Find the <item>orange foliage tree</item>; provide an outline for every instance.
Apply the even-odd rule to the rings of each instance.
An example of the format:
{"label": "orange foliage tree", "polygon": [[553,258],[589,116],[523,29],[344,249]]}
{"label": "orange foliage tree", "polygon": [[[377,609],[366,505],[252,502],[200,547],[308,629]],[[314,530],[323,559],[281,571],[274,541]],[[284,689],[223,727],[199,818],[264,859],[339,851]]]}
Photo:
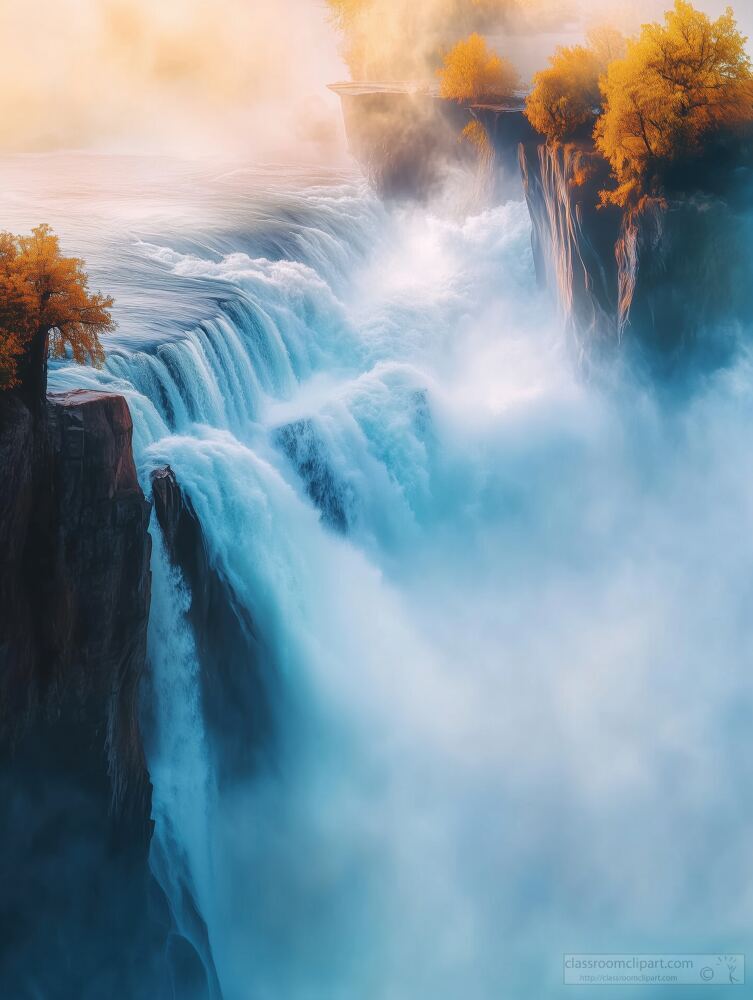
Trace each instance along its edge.
{"label": "orange foliage tree", "polygon": [[602,201],[625,206],[660,188],[662,166],[670,161],[690,157],[701,149],[705,137],[712,131],[753,120],[753,77],[743,35],[739,31],[731,8],[714,21],[684,0],[676,0],[674,8],[665,15],[665,22],[645,25],[636,39],[629,42],[625,57],[612,62],[602,83],[605,109],[596,126],[595,138],[598,149],[610,163],[618,189],[602,193]]}
{"label": "orange foliage tree", "polygon": [[[335,21],[343,36],[343,55],[354,77],[363,80],[408,80],[418,82],[431,79],[436,68],[441,65],[443,53],[455,40],[472,32],[494,31],[521,12],[520,0],[419,0],[411,4],[403,0],[326,0]],[[541,1],[525,0],[526,11]]]}
{"label": "orange foliage tree", "polygon": [[438,73],[440,84],[440,97],[459,102],[492,102],[503,101],[513,96],[519,85],[519,74],[512,64],[489,49],[485,40],[478,33],[473,33],[468,38],[457,43],[445,57],[444,66]]}
{"label": "orange foliage tree", "polygon": [[105,358],[100,335],[114,328],[111,312],[113,298],[90,292],[82,259],[62,256],[57,237],[47,225],[39,225],[28,237],[0,232],[0,388],[5,389],[20,385],[34,396],[43,397],[46,387],[46,365],[49,350],[62,357],[68,347],[77,363],[101,364]]}
{"label": "orange foliage tree", "polygon": [[587,46],[560,47],[550,59],[549,67],[534,75],[532,91],[526,101],[526,114],[532,126],[552,141],[561,141],[575,134],[578,130],[594,121],[602,103],[599,78],[605,73],[610,62],[624,54],[626,42],[620,32],[605,26],[589,32]]}

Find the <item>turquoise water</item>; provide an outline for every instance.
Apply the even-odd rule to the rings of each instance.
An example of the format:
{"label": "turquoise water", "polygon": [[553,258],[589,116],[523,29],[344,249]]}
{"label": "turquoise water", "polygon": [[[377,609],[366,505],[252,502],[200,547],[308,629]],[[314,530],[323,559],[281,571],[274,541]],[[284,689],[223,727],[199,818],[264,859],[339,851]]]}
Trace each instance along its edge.
{"label": "turquoise water", "polygon": [[[169,462],[202,522],[211,560],[255,622],[276,690],[277,741],[266,764],[244,780],[220,782],[200,694],[197,641],[185,619],[191,595],[168,561],[154,524],[149,753],[156,825],[151,865],[169,896],[176,926],[194,945],[226,1000],[425,1000],[551,998],[562,994],[562,952],[745,952],[750,912],[750,748],[753,530],[753,396],[747,355],[668,404],[618,370],[597,381],[581,378],[550,306],[535,286],[526,206],[512,202],[467,218],[429,208],[387,210],[351,174],[58,156],[6,163],[5,225],[18,229],[50,220],[69,249],[85,254],[96,285],[116,294],[118,325],[102,372],[63,363],[52,372],[52,387],[100,386],[125,393],[133,411],[137,460],[145,490],[152,469]],[[197,934],[194,906],[207,927]]]}

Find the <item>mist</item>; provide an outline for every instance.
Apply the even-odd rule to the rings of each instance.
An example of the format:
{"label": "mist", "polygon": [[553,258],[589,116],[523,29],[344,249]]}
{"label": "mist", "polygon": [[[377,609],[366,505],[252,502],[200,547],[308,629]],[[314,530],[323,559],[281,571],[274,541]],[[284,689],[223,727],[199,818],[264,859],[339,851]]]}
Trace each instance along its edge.
{"label": "mist", "polygon": [[[169,462],[200,517],[213,560],[271,649],[283,691],[274,764],[249,780],[218,789],[199,708],[194,643],[180,612],[188,597],[155,555],[152,641],[158,731],[149,765],[156,785],[154,867],[169,893],[188,870],[224,997],[434,997],[559,996],[563,951],[705,951],[710,945],[741,953],[748,933],[751,810],[744,793],[753,765],[746,734],[753,691],[748,663],[753,468],[749,445],[751,358],[743,346],[727,367],[661,393],[619,366],[584,380],[548,302],[536,292],[526,208],[515,201],[457,220],[432,206],[386,210],[362,189],[346,185],[282,196],[279,209],[292,227],[287,259],[266,260],[258,242],[217,255],[206,250],[209,219],[191,247],[167,234],[139,250],[164,284],[189,282],[196,302],[232,287],[248,310],[207,319],[160,354],[119,341],[105,371],[58,368],[55,385],[112,385],[129,394],[143,479],[153,467]],[[293,462],[278,446],[280,427],[305,427],[316,445],[310,475],[324,474],[348,516],[344,538],[324,522]],[[223,186],[230,235],[248,194],[240,176],[234,194]]]}
{"label": "mist", "polygon": [[[225,1000],[506,1000],[562,996],[562,952],[745,952],[751,912],[751,780],[753,493],[753,364],[746,327],[722,369],[700,368],[682,384],[654,385],[619,361],[585,375],[553,305],[536,285],[526,204],[382,204],[344,156],[339,104],[324,85],[347,75],[340,36],[318,3],[171,0],[157,4],[88,0],[33,8],[12,0],[0,8],[8,59],[0,65],[0,139],[6,150],[166,153],[241,157],[255,164],[230,170],[119,156],[8,157],[0,174],[5,224],[24,232],[45,212],[70,248],[84,252],[98,288],[116,293],[118,326],[102,370],[54,361],[50,389],[94,388],[125,394],[133,417],[135,456],[145,494],[154,469],[170,464],[201,525],[209,561],[253,624],[275,676],[275,742],[256,771],[224,781],[216,766],[226,743],[255,740],[250,724],[211,731],[202,708],[200,640],[187,618],[192,596],[153,522],[147,754],[154,789],[151,867],[169,905],[172,935],[196,951],[197,997],[222,994]],[[597,14],[632,30],[668,3],[547,4],[495,26],[497,44],[528,74],[561,42],[579,39]],[[402,61],[401,14],[433,20],[437,5],[380,0],[373,67],[424,71],[445,34],[444,22],[417,63]],[[605,995],[655,998],[664,992],[647,987]]]}
{"label": "mist", "polygon": [[[635,0],[631,3],[624,0],[603,0],[595,5],[587,0],[580,0],[579,9],[580,19],[587,23],[591,21],[608,20],[628,33],[635,33],[641,24],[651,21],[661,21],[665,11],[672,8],[672,0]],[[753,33],[753,11],[745,0],[731,4],[724,0],[704,0],[694,5],[714,18],[724,13],[728,6],[732,7],[741,30],[750,38]]]}
{"label": "mist", "polygon": [[[291,397],[266,401],[262,421],[270,429],[313,421],[319,457],[349,512],[348,538],[340,538],[321,523],[288,461],[248,437],[238,422],[165,436],[146,451],[148,463],[170,462],[208,527],[213,555],[275,650],[286,690],[279,763],[255,781],[230,788],[214,804],[197,848],[195,878],[226,997],[243,1000],[251,982],[258,996],[488,997],[503,986],[511,996],[554,995],[565,950],[703,950],[711,931],[731,950],[743,950],[750,893],[730,898],[727,871],[747,872],[750,810],[743,793],[753,762],[743,734],[753,693],[745,652],[750,643],[747,522],[753,505],[753,475],[748,444],[750,358],[742,351],[732,367],[663,397],[619,369],[589,383],[580,377],[550,308],[535,293],[525,208],[512,203],[457,222],[423,210],[355,215],[352,240],[366,227],[373,250],[350,261],[346,287],[328,270],[269,265],[239,253],[217,264],[192,253],[163,255],[177,274],[233,282],[272,316],[297,367],[311,365],[305,330],[318,330],[314,378]],[[187,802],[170,802],[171,815],[199,807],[194,787]],[[211,393],[202,420],[216,425]]]}
{"label": "mist", "polygon": [[483,0],[473,3],[462,0],[419,0],[413,4],[400,0],[372,0],[352,10],[347,4],[338,22],[343,34],[342,51],[354,78],[364,80],[408,80],[432,82],[446,52],[461,38],[474,31],[497,37],[529,37],[562,29],[575,21],[577,12],[574,0]]}
{"label": "mist", "polygon": [[0,7],[0,32],[5,50],[0,69],[0,147],[16,152],[83,148],[110,151],[187,153],[202,156],[231,154],[249,159],[272,158],[312,160],[333,159],[342,153],[338,103],[325,86],[343,75],[333,32],[321,5],[284,0],[271,4],[226,0],[208,5],[197,0],[164,0],[156,5],[142,0],[76,0],[63,4],[48,0],[30,6],[22,0],[7,0]]}
{"label": "mist", "polygon": [[[378,0],[342,33],[326,3],[283,0],[274,4],[226,0],[208,6],[198,0],[168,0],[154,5],[142,0],[73,0],[65,5],[46,0],[32,6],[22,0],[8,0],[0,6],[0,29],[5,47],[0,69],[0,148],[10,152],[85,149],[103,152],[141,152],[311,162],[343,163],[347,159],[338,100],[325,85],[345,78],[432,79],[444,50],[469,30],[488,30],[496,47],[514,60],[526,80],[541,66],[559,43],[577,40],[592,22],[607,19],[632,32],[645,20],[662,16],[665,0],[644,0],[578,4],[575,0],[541,0],[492,5],[493,17],[485,7],[441,0]],[[742,28],[753,34],[753,14],[737,10]],[[719,0],[710,0],[703,8],[718,14],[725,5]]]}
{"label": "mist", "polygon": [[[591,27],[607,23],[614,25],[628,35],[637,33],[643,23],[662,19],[665,11],[672,4],[667,0],[637,0],[633,4],[620,0],[601,0],[597,4],[584,0],[507,0],[473,3],[460,0],[372,0],[333,20],[341,32],[341,51],[353,80],[370,81],[408,80],[432,84],[446,52],[461,38],[474,31],[486,34],[496,50],[512,61],[520,72],[524,84],[544,65],[558,45],[579,43]],[[741,28],[749,34],[753,31],[753,15],[740,6],[738,14]],[[723,0],[711,0],[700,7],[716,17],[728,6]]]}

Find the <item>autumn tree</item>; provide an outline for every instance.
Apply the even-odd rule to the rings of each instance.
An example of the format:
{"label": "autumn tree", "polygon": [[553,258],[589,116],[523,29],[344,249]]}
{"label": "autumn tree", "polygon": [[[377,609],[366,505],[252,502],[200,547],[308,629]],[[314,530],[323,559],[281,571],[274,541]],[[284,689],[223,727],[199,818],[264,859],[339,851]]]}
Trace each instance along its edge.
{"label": "autumn tree", "polygon": [[332,16],[343,37],[343,54],[353,76],[362,80],[431,80],[436,69],[441,66],[444,53],[458,38],[466,37],[470,32],[493,32],[520,16],[522,6],[527,11],[538,6],[539,0],[477,0],[418,0],[410,4],[402,0],[327,0]]}
{"label": "autumn tree", "polygon": [[38,402],[45,395],[48,352],[62,357],[69,348],[76,362],[101,364],[105,358],[100,335],[113,329],[111,313],[112,298],[90,292],[82,259],[62,256],[57,237],[47,225],[40,225],[27,236],[19,236],[6,232],[0,233],[0,388],[7,389],[17,386],[33,401]]}
{"label": "autumn tree", "polygon": [[625,53],[625,40],[621,33],[607,26],[601,26],[589,32],[586,46],[559,47],[551,58],[549,67],[534,75],[532,91],[526,101],[526,114],[532,126],[551,141],[561,141],[572,136],[585,126],[593,123],[602,103],[600,79],[612,61]]}
{"label": "autumn tree", "polygon": [[533,88],[526,102],[526,116],[533,127],[552,141],[563,140],[594,119],[601,100],[598,63],[593,53],[584,46],[559,47],[551,58],[549,67],[537,73],[533,79]]}
{"label": "autumn tree", "polygon": [[591,26],[586,35],[587,45],[597,60],[600,73],[606,73],[611,63],[618,59],[624,58],[627,48],[627,40],[624,33],[608,22],[597,22]]}
{"label": "autumn tree", "polygon": [[512,64],[489,49],[485,40],[476,32],[457,43],[445,57],[444,66],[438,73],[440,84],[440,97],[459,102],[489,103],[503,101],[513,96],[519,85],[519,74]]}
{"label": "autumn tree", "polygon": [[662,168],[671,161],[691,157],[701,149],[705,138],[715,130],[753,120],[753,77],[745,39],[738,29],[731,8],[714,21],[684,0],[676,0],[674,8],[665,15],[665,23],[646,24],[637,38],[629,43],[625,57],[612,63],[603,82],[604,111],[597,124],[595,134],[596,146],[611,165],[618,189],[602,194],[603,201],[625,205],[660,187]]}

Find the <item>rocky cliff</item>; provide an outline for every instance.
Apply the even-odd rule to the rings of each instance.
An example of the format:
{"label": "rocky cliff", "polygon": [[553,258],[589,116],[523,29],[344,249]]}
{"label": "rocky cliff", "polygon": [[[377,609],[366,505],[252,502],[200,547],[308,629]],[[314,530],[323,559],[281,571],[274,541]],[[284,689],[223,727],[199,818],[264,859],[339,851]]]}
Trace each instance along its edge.
{"label": "rocky cliff", "polygon": [[151,830],[151,791],[139,726],[139,686],[145,668],[150,589],[149,506],[139,486],[131,450],[132,421],[123,397],[82,391],[48,397],[45,407],[30,410],[15,393],[0,394],[0,546],[4,565],[0,578],[0,783],[6,818],[0,837],[3,891],[0,906],[4,944],[0,978],[5,996],[59,998],[143,997],[161,995],[159,954],[166,930],[165,911],[147,864]]}
{"label": "rocky cliff", "polygon": [[473,210],[504,199],[525,196],[531,217],[533,248],[538,280],[556,299],[583,363],[589,366],[618,351],[654,377],[723,364],[737,346],[753,312],[753,270],[749,250],[753,236],[753,129],[717,135],[708,140],[703,154],[665,169],[663,197],[646,199],[634,209],[599,208],[600,192],[611,185],[608,165],[596,152],[587,127],[572,145],[545,145],[527,122],[521,101],[502,106],[463,104],[441,100],[436,94],[402,85],[353,83],[332,86],[340,96],[351,151],[378,193],[387,198],[427,199],[441,192],[445,183],[462,170],[462,182],[454,191]]}
{"label": "rocky cliff", "polygon": [[700,359],[705,366],[724,363],[753,312],[753,271],[749,251],[753,234],[750,198],[752,156],[748,141],[738,140],[721,149],[711,149],[689,168],[668,177],[665,197],[647,199],[636,209],[599,208],[599,192],[609,186],[608,167],[589,145],[548,146],[538,143],[520,145],[520,166],[532,224],[534,257],[539,281],[556,296],[566,322],[581,353],[591,361],[619,347],[653,374],[671,374]]}
{"label": "rocky cliff", "polygon": [[340,96],[350,150],[373,187],[384,198],[425,200],[440,192],[454,172],[462,170],[466,186],[468,173],[475,177],[472,187],[478,200],[520,196],[520,177],[518,171],[517,152],[519,143],[534,140],[534,132],[522,112],[522,101],[513,101],[508,105],[477,105],[444,100],[432,92],[397,84],[354,84],[335,85],[331,88]]}
{"label": "rocky cliff", "polygon": [[170,561],[180,572],[190,594],[190,604],[186,619],[194,637],[199,660],[203,718],[209,731],[216,773],[221,784],[249,776],[263,755],[269,753],[272,733],[273,672],[270,667],[267,653],[251,618],[231,585],[213,563],[201,524],[188,496],[182,490],[170,466],[156,470],[152,475],[152,487],[155,510]]}

